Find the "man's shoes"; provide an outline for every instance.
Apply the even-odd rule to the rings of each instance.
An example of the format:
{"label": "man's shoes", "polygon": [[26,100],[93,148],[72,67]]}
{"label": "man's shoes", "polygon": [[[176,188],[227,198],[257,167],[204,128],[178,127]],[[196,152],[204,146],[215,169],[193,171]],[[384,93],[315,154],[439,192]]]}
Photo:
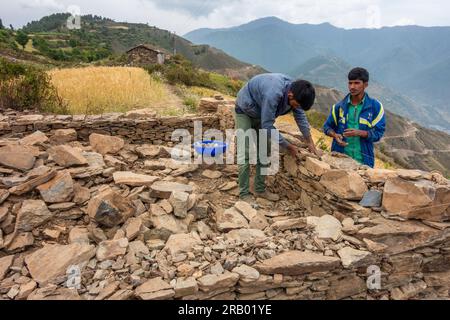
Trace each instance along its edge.
{"label": "man's shoes", "polygon": [[246,195],[242,197],[240,197],[240,201],[246,202],[247,203],[251,205],[252,206],[253,206],[257,203],[256,202],[253,196],[249,194],[250,195]]}
{"label": "man's shoes", "polygon": [[262,198],[267,200],[273,202],[279,201],[280,199],[279,195],[270,192],[266,190],[265,192],[261,193],[256,192],[255,195],[258,198]]}

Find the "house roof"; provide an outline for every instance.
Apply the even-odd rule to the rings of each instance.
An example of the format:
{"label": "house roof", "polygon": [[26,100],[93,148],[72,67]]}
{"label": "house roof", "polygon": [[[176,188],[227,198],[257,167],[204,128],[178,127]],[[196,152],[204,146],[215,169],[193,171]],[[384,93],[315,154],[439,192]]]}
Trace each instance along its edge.
{"label": "house roof", "polygon": [[139,45],[134,47],[128,50],[127,53],[138,48],[144,48],[151,51],[159,53],[165,54],[165,52],[161,50],[154,46],[147,44],[141,44]]}

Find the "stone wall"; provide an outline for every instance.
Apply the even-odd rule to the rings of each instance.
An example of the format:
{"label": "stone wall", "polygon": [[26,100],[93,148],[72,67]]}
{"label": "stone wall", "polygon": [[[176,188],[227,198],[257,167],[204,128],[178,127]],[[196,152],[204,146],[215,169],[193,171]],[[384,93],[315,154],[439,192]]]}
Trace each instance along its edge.
{"label": "stone wall", "polygon": [[[284,253],[256,266],[261,274],[257,281],[244,278],[237,282],[235,290],[231,290],[227,295],[245,299],[341,299],[345,298],[364,299],[395,299],[448,298],[450,287],[450,222],[450,182],[438,173],[430,173],[417,170],[394,170],[372,169],[360,165],[345,156],[325,154],[320,160],[302,149],[297,160],[287,155],[282,156],[282,166],[279,174],[268,178],[268,189],[293,201],[307,212],[301,218],[306,227],[316,229],[323,224],[336,233],[336,238],[326,235],[314,238],[315,246],[321,248],[326,253],[337,252],[340,260],[327,259],[321,254],[302,255],[295,250]],[[234,127],[232,106],[216,101],[222,129]],[[369,290],[367,281],[377,269],[381,272],[381,290]],[[296,134],[283,133],[288,139],[299,146],[303,145]]]}
{"label": "stone wall", "polygon": [[118,113],[99,115],[76,115],[72,116],[60,115],[30,115],[18,114],[12,111],[0,115],[0,136],[9,136],[22,137],[37,131],[48,133],[58,129],[76,129],[79,139],[86,141],[91,133],[96,133],[121,137],[134,144],[153,144],[157,145],[170,143],[173,131],[177,129],[188,129],[193,135],[194,127],[194,121],[201,121],[203,126],[203,131],[219,127],[219,117],[216,115],[192,116],[182,117],[156,117],[154,113],[146,114],[145,108],[144,110],[133,111],[126,114]]}
{"label": "stone wall", "polygon": [[[341,260],[341,267],[324,267],[324,272],[312,277],[312,281],[306,282],[310,289],[296,295],[288,295],[296,289],[286,289],[284,297],[341,299],[350,297],[358,299],[363,298],[413,299],[442,297],[448,298],[450,286],[450,224],[446,222],[449,218],[450,210],[450,184],[441,175],[412,170],[388,170],[368,169],[357,165],[353,160],[325,155],[321,161],[311,156],[304,155],[295,160],[289,156],[284,156],[282,173],[269,179],[270,189],[275,192],[284,193],[291,199],[307,210],[307,224],[317,228],[317,222],[326,217],[335,217],[343,227],[334,229],[342,232],[330,241],[319,244],[338,253]],[[381,290],[368,290],[366,282],[369,278],[371,265],[381,270]],[[429,187],[426,201],[417,200],[422,194],[421,184]],[[393,203],[397,204],[398,211],[390,210]],[[311,280],[310,275],[306,275],[306,280]],[[268,265],[273,268],[269,259]],[[301,259],[297,262],[302,265]],[[286,288],[290,287],[287,281]],[[313,288],[318,285],[320,289]]]}
{"label": "stone wall", "polygon": [[164,64],[165,59],[165,55],[156,51],[146,48],[142,46],[134,48],[127,53],[128,57],[128,61],[133,65],[139,65],[160,64]]}
{"label": "stone wall", "polygon": [[[297,158],[282,155],[280,173],[267,178],[268,188],[282,197],[274,204],[258,198],[259,208],[255,209],[237,201],[231,190],[236,187],[236,166],[182,166],[170,161],[168,152],[159,146],[155,153],[151,145],[171,145],[171,131],[182,128],[193,129],[193,120],[202,120],[204,129],[217,128],[222,130],[233,128],[232,106],[220,103],[216,113],[197,117],[159,118],[141,112],[95,116],[59,116],[19,115],[9,111],[0,117],[0,143],[14,156],[0,158],[8,166],[1,171],[0,200],[0,231],[4,232],[4,244],[0,248],[0,294],[9,299],[43,299],[47,297],[101,299],[284,299],[402,299],[449,298],[450,280],[450,182],[439,174],[410,170],[389,170],[369,169],[344,156],[327,154],[319,158],[301,149]],[[80,295],[64,288],[66,265],[87,263]],[[67,138],[72,146],[52,146],[54,130],[75,128],[78,136]],[[95,213],[102,200],[118,218],[108,229]],[[58,229],[44,224],[55,217],[62,221],[76,221]],[[62,268],[44,270],[41,263],[50,257]],[[110,137],[89,137],[94,132],[125,138],[120,144]],[[293,144],[303,145],[294,133],[285,135]],[[220,198],[235,199],[230,208]],[[46,219],[32,215],[37,211],[45,213]],[[36,154],[37,159],[31,159],[26,150]],[[219,191],[219,198],[206,200]],[[23,148],[23,153],[11,148]],[[25,168],[33,168],[28,175]]]}

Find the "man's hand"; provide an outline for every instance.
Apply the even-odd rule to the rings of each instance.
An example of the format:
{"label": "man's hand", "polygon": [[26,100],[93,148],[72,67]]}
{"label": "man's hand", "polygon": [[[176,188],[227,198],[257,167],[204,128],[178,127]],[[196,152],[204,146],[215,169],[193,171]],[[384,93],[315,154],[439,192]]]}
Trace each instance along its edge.
{"label": "man's hand", "polygon": [[344,141],[344,137],[340,134],[338,134],[334,132],[333,133],[329,135],[335,139],[339,146],[344,147],[349,146],[347,145],[349,144]]}
{"label": "man's hand", "polygon": [[292,157],[296,158],[298,153],[298,149],[295,145],[291,144],[290,143],[287,147],[287,150]]}
{"label": "man's hand", "polygon": [[344,137],[355,137],[368,138],[369,133],[367,131],[351,129],[346,129],[344,133]]}
{"label": "man's hand", "polygon": [[322,151],[316,148],[315,144],[313,143],[315,142],[312,142],[308,144],[308,148],[309,152],[313,153],[314,155],[319,156],[319,157],[323,155]]}

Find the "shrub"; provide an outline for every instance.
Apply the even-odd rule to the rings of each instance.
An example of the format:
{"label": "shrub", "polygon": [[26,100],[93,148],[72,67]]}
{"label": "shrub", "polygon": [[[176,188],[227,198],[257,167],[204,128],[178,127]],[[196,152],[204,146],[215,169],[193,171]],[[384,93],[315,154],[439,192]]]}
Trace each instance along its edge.
{"label": "shrub", "polygon": [[44,112],[67,113],[67,108],[58,95],[56,90],[51,83],[48,75],[44,71],[32,66],[8,61],[0,57],[0,108],[11,108],[20,111],[27,109],[37,109]]}
{"label": "shrub", "polygon": [[163,75],[167,82],[172,85],[184,85],[190,87],[195,86],[209,88],[230,95],[237,95],[238,92],[242,87],[244,83],[238,80],[233,80],[225,76],[219,74],[206,72],[196,67],[189,61],[180,55],[175,55],[163,65],[150,65],[145,68],[151,75],[157,74],[159,75]]}
{"label": "shrub", "polygon": [[0,48],[6,48],[16,50],[18,49],[17,42],[16,44],[15,39],[11,30],[4,29],[0,29]]}
{"label": "shrub", "polygon": [[319,138],[316,144],[318,148],[324,151],[330,151],[326,143],[325,138],[324,136],[323,136]]}
{"label": "shrub", "polygon": [[23,50],[27,44],[29,40],[29,39],[28,35],[24,32],[22,31],[18,31],[16,37],[16,41],[22,46]]}
{"label": "shrub", "polygon": [[188,109],[191,112],[196,112],[198,107],[199,102],[197,97],[193,96],[194,95],[189,95],[184,98],[183,103]]}

